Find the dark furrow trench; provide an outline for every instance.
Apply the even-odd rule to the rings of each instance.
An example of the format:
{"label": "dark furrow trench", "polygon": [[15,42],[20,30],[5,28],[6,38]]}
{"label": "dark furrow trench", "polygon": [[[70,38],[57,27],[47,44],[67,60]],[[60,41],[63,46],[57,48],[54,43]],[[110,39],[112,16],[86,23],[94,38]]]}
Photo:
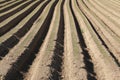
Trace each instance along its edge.
{"label": "dark furrow trench", "polygon": [[33,62],[35,58],[37,53],[38,53],[39,49],[41,46],[48,32],[49,28],[49,26],[51,22],[53,15],[54,9],[56,5],[58,2],[58,0],[56,0],[51,7],[49,12],[45,20],[40,29],[36,35],[33,40],[24,52],[23,54],[22,52],[22,54],[15,63],[12,64],[12,68],[10,69],[5,77],[5,80],[19,80],[17,79],[22,80],[24,79],[24,74],[22,73],[27,73],[30,67],[31,64],[32,66],[32,62]]}
{"label": "dark furrow trench", "polygon": [[22,28],[17,31],[19,32],[14,33],[12,36],[2,43],[1,42],[0,49],[0,59],[1,59],[6,55],[7,55],[12,48],[19,42],[21,38],[25,36],[25,35],[31,28],[33,24],[37,19],[40,15],[46,6],[50,1],[48,1],[44,3],[37,13],[34,14],[25,25],[24,24]]}
{"label": "dark furrow trench", "polygon": [[30,1],[28,2],[16,9],[2,16],[0,16],[0,22],[4,21],[4,20],[13,15],[25,8],[25,7],[29,5],[33,2],[35,1]]}
{"label": "dark furrow trench", "polygon": [[98,80],[96,78],[96,74],[94,70],[94,65],[92,61],[91,57],[86,49],[87,47],[86,43],[85,42],[84,38],[82,34],[82,32],[80,28],[79,24],[75,16],[72,6],[71,0],[70,0],[70,4],[71,12],[72,12],[75,23],[77,32],[79,38],[79,42],[80,46],[81,47],[83,52],[81,53],[85,56],[84,57],[85,68],[87,72],[87,79],[90,80]]}
{"label": "dark furrow trench", "polygon": [[57,39],[55,40],[56,42],[54,53],[54,57],[53,55],[51,66],[50,64],[51,69],[51,73],[52,75],[48,78],[51,80],[61,80],[62,78],[62,68],[63,60],[64,46],[64,19],[63,10],[63,6],[65,1],[63,0],[61,6],[60,10],[61,14],[60,12],[60,18],[59,27],[57,35]]}
{"label": "dark furrow trench", "polygon": [[1,2],[0,3],[1,4],[2,4],[6,2],[8,2],[8,0],[6,0]]}
{"label": "dark furrow trench", "polygon": [[[113,35],[116,35],[119,39],[120,37],[119,35],[115,33],[115,31],[111,29],[109,25],[107,23],[106,24],[104,20],[100,18],[97,14],[95,14],[100,20],[104,25],[106,25],[109,30],[113,33],[115,34]],[[84,1],[83,1],[86,7],[90,10],[91,10],[87,5],[87,3],[86,5]],[[93,11],[93,13],[94,13],[94,12]]]}
{"label": "dark furrow trench", "polygon": [[44,1],[42,0],[41,0],[37,2],[28,9],[21,14],[16,17],[6,24],[0,28],[0,37],[15,27],[16,27],[17,24],[28,15],[41,3]]}
{"label": "dark furrow trench", "polygon": [[119,67],[120,67],[120,64],[117,58],[115,57],[113,52],[111,52],[109,48],[105,42],[101,37],[97,31],[94,27],[94,26],[91,21],[87,18],[85,14],[84,14],[86,18],[92,27],[92,28],[96,34],[98,38],[99,38],[103,45],[110,54],[111,56]]}
{"label": "dark furrow trench", "polygon": [[[0,13],[2,13],[13,8],[18,5],[26,1],[27,0],[23,0],[21,1],[16,3],[4,9],[0,10]],[[15,1],[14,0],[14,2],[15,2]]]}
{"label": "dark furrow trench", "polygon": [[[4,5],[0,5],[0,9],[1,8],[14,2],[16,1],[11,1],[13,2],[10,2]],[[3,3],[4,4],[6,2],[8,2],[8,0]],[[0,4],[1,4],[1,3],[0,2]]]}
{"label": "dark furrow trench", "polygon": [[[114,60],[118,67],[120,67],[120,64],[117,58],[115,57],[113,51],[112,53],[108,46],[105,42],[97,31],[94,27],[94,26],[91,20],[89,19],[88,18],[86,14],[83,13],[85,12],[82,12],[90,24],[92,28],[96,34],[97,36],[100,40],[103,45],[110,54],[111,56]],[[104,24],[104,21],[103,22]]]}

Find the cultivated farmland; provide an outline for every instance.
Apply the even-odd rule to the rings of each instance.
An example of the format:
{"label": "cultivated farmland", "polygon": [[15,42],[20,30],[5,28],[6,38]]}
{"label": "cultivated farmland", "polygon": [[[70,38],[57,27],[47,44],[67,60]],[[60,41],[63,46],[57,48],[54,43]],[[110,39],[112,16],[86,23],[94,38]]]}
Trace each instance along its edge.
{"label": "cultivated farmland", "polygon": [[0,80],[120,80],[120,0],[0,0]]}

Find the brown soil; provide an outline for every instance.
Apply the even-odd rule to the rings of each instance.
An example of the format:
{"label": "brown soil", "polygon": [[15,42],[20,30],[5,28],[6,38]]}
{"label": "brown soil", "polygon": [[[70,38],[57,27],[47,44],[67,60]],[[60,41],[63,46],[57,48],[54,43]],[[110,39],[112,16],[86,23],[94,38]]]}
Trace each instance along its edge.
{"label": "brown soil", "polygon": [[[120,11],[119,6],[120,0],[102,0],[98,1],[92,0],[49,0],[27,1],[23,0],[17,2],[14,0],[9,1],[1,0],[0,3],[0,13],[2,13],[2,16],[0,16],[0,20],[1,24],[0,29],[0,44],[0,80],[120,80],[120,48],[119,50],[120,44],[120,24],[119,22],[120,18],[119,11]],[[32,6],[27,9],[20,14],[19,13],[23,10],[30,5]],[[19,22],[23,23],[22,20],[28,20],[22,24],[19,26]],[[10,37],[3,37],[7,34]],[[17,30],[12,33],[13,30]],[[17,6],[21,4],[24,5]],[[11,5],[9,4],[14,3]],[[36,12],[33,11],[36,10]]]}

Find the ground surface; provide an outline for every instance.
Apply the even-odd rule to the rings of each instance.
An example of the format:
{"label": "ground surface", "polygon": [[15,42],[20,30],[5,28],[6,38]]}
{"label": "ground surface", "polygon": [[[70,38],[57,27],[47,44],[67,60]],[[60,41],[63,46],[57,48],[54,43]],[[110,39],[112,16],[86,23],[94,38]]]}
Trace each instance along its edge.
{"label": "ground surface", "polygon": [[0,80],[120,80],[120,23],[120,0],[0,0]]}

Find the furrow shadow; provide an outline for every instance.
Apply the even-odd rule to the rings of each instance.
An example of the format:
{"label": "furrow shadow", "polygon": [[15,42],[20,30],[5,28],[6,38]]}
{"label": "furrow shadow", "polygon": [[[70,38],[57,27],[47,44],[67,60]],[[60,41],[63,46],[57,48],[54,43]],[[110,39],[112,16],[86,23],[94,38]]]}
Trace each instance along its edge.
{"label": "furrow shadow", "polygon": [[[87,18],[86,13],[85,15],[83,11],[83,13],[84,15],[90,24],[92,28],[96,34],[97,36],[100,40],[103,45],[110,54],[113,59],[119,68],[120,66],[120,64],[118,60],[115,56],[113,52],[112,53],[108,46],[100,35],[95,28],[93,24],[89,18],[88,20],[88,16]],[[104,21],[103,23],[105,24]],[[86,4],[86,6],[87,6],[87,5]]]}
{"label": "furrow shadow", "polygon": [[39,1],[33,5],[27,10],[21,14],[16,17],[12,20],[0,28],[0,36],[4,35],[6,33],[12,29],[12,28],[16,27],[17,24],[29,14],[42,2],[44,1],[41,0]]}
{"label": "furrow shadow", "polygon": [[48,1],[44,3],[37,13],[33,15],[25,25],[22,25],[24,26],[20,29],[9,38],[5,41],[2,43],[1,42],[0,49],[0,57],[3,57],[8,54],[9,51],[19,42],[22,37],[24,37],[24,36],[31,28],[34,22],[37,20],[38,16],[40,16],[40,15],[46,6],[50,1]]}
{"label": "furrow shadow", "polygon": [[54,9],[56,5],[58,2],[58,0],[56,0],[51,7],[49,12],[44,22],[36,35],[32,41],[27,48],[18,59],[15,63],[12,64],[12,68],[7,72],[9,73],[5,76],[5,80],[12,80],[10,79],[15,80],[21,79],[22,80],[24,79],[24,74],[21,73],[27,73],[28,69],[29,70],[31,64],[32,66],[32,63],[36,57],[35,55],[37,54],[46,36],[48,32],[50,23],[51,23],[53,15]]}
{"label": "furrow shadow", "polygon": [[14,7],[26,1],[24,0],[21,1],[10,6],[4,9],[0,10],[0,13],[2,13],[13,8]]}
{"label": "furrow shadow", "polygon": [[6,14],[2,16],[0,16],[0,22],[4,21],[6,19],[11,16],[15,14],[26,7],[27,6],[33,2],[35,1],[31,1],[29,2],[28,2],[18,8],[13,11]]}
{"label": "furrow shadow", "polygon": [[62,78],[62,68],[63,60],[64,46],[64,19],[63,10],[63,6],[65,1],[63,0],[61,4],[60,11],[60,19],[58,31],[57,35],[57,39],[55,40],[56,42],[54,53],[54,56],[52,58],[52,62],[50,66],[51,68],[51,76],[48,78],[51,80],[61,80]]}
{"label": "furrow shadow", "polygon": [[70,5],[71,11],[73,15],[74,20],[76,27],[77,35],[78,33],[80,47],[81,47],[83,52],[82,53],[84,57],[83,60],[84,58],[85,67],[83,68],[85,68],[87,72],[87,76],[88,80],[98,80],[96,78],[96,74],[94,69],[94,65],[92,61],[91,57],[86,49],[87,49],[87,46],[85,42],[84,38],[82,34],[82,32],[80,28],[79,24],[75,16],[72,6],[71,2],[70,0]]}

